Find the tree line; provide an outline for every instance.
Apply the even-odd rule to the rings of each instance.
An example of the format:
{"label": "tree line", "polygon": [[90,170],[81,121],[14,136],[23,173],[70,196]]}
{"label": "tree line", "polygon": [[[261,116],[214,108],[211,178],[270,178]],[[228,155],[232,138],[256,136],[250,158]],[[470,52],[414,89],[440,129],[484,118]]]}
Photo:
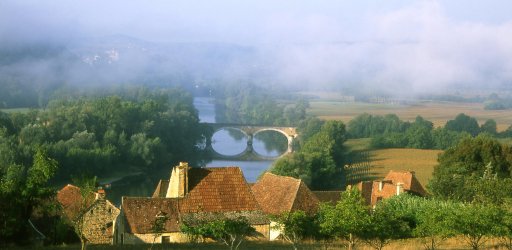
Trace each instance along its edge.
{"label": "tree line", "polygon": [[372,138],[371,142],[371,146],[375,148],[408,148],[431,149],[439,149],[443,150],[451,147],[455,145],[464,138],[473,137],[483,133],[496,137],[509,137],[512,133],[512,126],[502,132],[498,133],[496,123],[493,119],[489,119],[480,126],[475,118],[462,113],[457,115],[453,120],[449,120],[444,127],[434,128],[433,123],[419,116],[412,122],[400,120],[395,114],[389,114],[384,116],[365,114],[356,117],[349,122],[347,128],[347,133],[350,138]]}

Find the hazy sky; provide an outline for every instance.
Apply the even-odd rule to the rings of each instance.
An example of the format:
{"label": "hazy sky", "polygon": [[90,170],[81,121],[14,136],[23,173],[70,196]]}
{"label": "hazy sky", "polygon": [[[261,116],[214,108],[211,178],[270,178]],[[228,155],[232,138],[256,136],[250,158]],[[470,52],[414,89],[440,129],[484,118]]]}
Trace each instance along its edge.
{"label": "hazy sky", "polygon": [[124,0],[112,1],[98,0],[80,1],[58,0],[45,1],[3,0],[0,4],[0,37],[15,39],[48,39],[79,36],[123,34],[153,41],[215,41],[248,44],[259,43],[292,42],[298,43],[312,42],[360,41],[369,39],[414,40],[430,32],[436,32],[434,25],[463,27],[472,26],[482,29],[503,27],[512,20],[512,1],[480,0],[414,1],[387,0],[383,1],[354,0],[312,1],[269,1],[265,0],[251,1],[196,1],[136,1]]}
{"label": "hazy sky", "polygon": [[282,47],[274,54],[278,79],[318,84],[354,80],[416,92],[438,90],[456,83],[495,84],[512,84],[512,0],[457,0],[435,1],[366,0],[308,1],[287,0],[227,1],[218,0],[164,1],[95,0],[83,1],[55,0],[46,1],[2,0],[0,4],[0,44],[12,44],[40,42],[59,42],[65,44],[68,40],[122,34],[150,41],[165,42],[221,42],[264,47],[269,45]]}

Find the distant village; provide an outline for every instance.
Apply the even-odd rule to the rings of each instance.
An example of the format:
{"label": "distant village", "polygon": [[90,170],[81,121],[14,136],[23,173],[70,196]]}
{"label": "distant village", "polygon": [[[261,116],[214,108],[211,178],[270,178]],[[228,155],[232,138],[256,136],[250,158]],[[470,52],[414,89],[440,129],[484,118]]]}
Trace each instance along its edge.
{"label": "distant village", "polygon": [[[83,199],[79,187],[69,184],[57,192],[57,200],[62,206],[67,219],[78,222],[85,241],[89,244],[114,244],[183,243],[192,240],[182,230],[183,222],[191,219],[212,220],[220,218],[237,218],[244,217],[256,231],[255,235],[249,240],[273,241],[282,238],[282,228],[276,226],[275,216],[296,211],[302,211],[310,215],[317,213],[321,203],[335,204],[341,197],[342,191],[313,191],[300,179],[267,173],[263,174],[256,183],[248,183],[239,167],[196,168],[182,162],[170,170],[170,178],[158,182],[152,197],[122,197],[121,205],[117,207],[106,198],[106,191],[100,187],[90,199]],[[375,181],[363,181],[346,189],[356,188],[360,191],[367,205],[373,207],[382,200],[405,193],[426,197],[427,193],[412,171],[390,171],[384,179]],[[155,224],[159,221],[163,222],[157,233],[155,230]]]}

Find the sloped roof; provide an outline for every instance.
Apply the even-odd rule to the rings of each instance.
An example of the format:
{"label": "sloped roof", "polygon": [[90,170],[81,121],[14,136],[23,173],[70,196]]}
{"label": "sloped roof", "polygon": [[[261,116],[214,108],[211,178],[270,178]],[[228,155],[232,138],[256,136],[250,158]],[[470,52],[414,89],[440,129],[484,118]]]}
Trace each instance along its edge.
{"label": "sloped roof", "polygon": [[126,223],[126,230],[130,233],[137,233],[141,234],[148,233],[152,233],[152,227],[159,216],[165,216],[166,218],[164,225],[164,232],[179,232],[182,222],[186,219],[195,218],[203,220],[211,220],[219,218],[234,218],[242,216],[246,217],[251,224],[269,224],[268,220],[260,210],[246,211],[209,212],[194,212],[187,210],[183,203],[186,198],[160,198],[138,197],[122,197],[122,208]]}
{"label": "sloped roof", "polygon": [[[79,215],[80,211],[84,206],[83,205],[84,200],[83,199],[79,187],[69,184],[68,184],[57,192],[57,200],[63,208],[64,213],[68,218],[73,220]],[[85,206],[88,207],[94,203],[95,199],[95,193],[92,193],[85,201],[86,202]]]}
{"label": "sloped roof", "polygon": [[165,215],[167,219],[164,226],[166,232],[174,232],[179,231],[179,223],[180,219],[179,206],[180,199],[163,198],[133,197],[122,197],[122,210],[126,220],[126,230],[131,233],[151,233],[151,228],[157,218],[158,215]]}
{"label": "sloped roof", "polygon": [[416,177],[415,178],[414,172],[408,171],[395,171],[391,170],[386,176],[383,180],[387,180],[392,181],[393,184],[401,183],[403,184],[403,188],[405,191],[412,192],[419,195],[424,196],[428,195],[427,194],[427,193],[421,184]]}
{"label": "sloped roof", "polygon": [[185,196],[183,206],[186,211],[195,212],[219,212],[238,211],[261,210],[252,193],[250,188],[246,181],[240,168],[236,167],[220,167],[218,168],[190,168],[188,174],[189,191]]}
{"label": "sloped roof", "polygon": [[152,196],[153,197],[155,198],[160,197],[164,198],[166,195],[167,190],[169,185],[169,180],[160,180]]}
{"label": "sloped roof", "polygon": [[312,191],[313,193],[317,198],[320,202],[326,202],[334,204],[340,200],[342,191]]}
{"label": "sloped roof", "polygon": [[238,216],[246,216],[251,224],[264,224],[268,222],[252,193],[250,187],[246,181],[240,168],[236,167],[220,167],[218,168],[188,168],[188,193],[182,198],[165,198],[169,182],[166,180],[161,180],[158,184],[152,198],[127,197],[123,197],[122,202],[122,208],[127,224],[127,228],[133,233],[150,233],[152,224],[158,214],[167,214],[168,220],[165,225],[165,232],[178,232],[183,216],[199,216],[207,219],[216,218],[219,216],[229,217]]}
{"label": "sloped roof", "polygon": [[251,188],[256,199],[265,213],[274,215],[278,215],[286,212],[290,212],[298,210],[304,211],[308,213],[313,213],[317,210],[319,202],[317,198],[301,180],[285,176],[280,176],[266,172]]}

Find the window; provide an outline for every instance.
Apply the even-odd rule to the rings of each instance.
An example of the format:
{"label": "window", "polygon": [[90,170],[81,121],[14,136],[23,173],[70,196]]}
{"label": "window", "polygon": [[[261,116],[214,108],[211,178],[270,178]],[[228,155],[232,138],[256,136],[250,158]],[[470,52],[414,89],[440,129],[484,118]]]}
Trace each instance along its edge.
{"label": "window", "polygon": [[162,236],[162,243],[170,243],[170,236]]}

